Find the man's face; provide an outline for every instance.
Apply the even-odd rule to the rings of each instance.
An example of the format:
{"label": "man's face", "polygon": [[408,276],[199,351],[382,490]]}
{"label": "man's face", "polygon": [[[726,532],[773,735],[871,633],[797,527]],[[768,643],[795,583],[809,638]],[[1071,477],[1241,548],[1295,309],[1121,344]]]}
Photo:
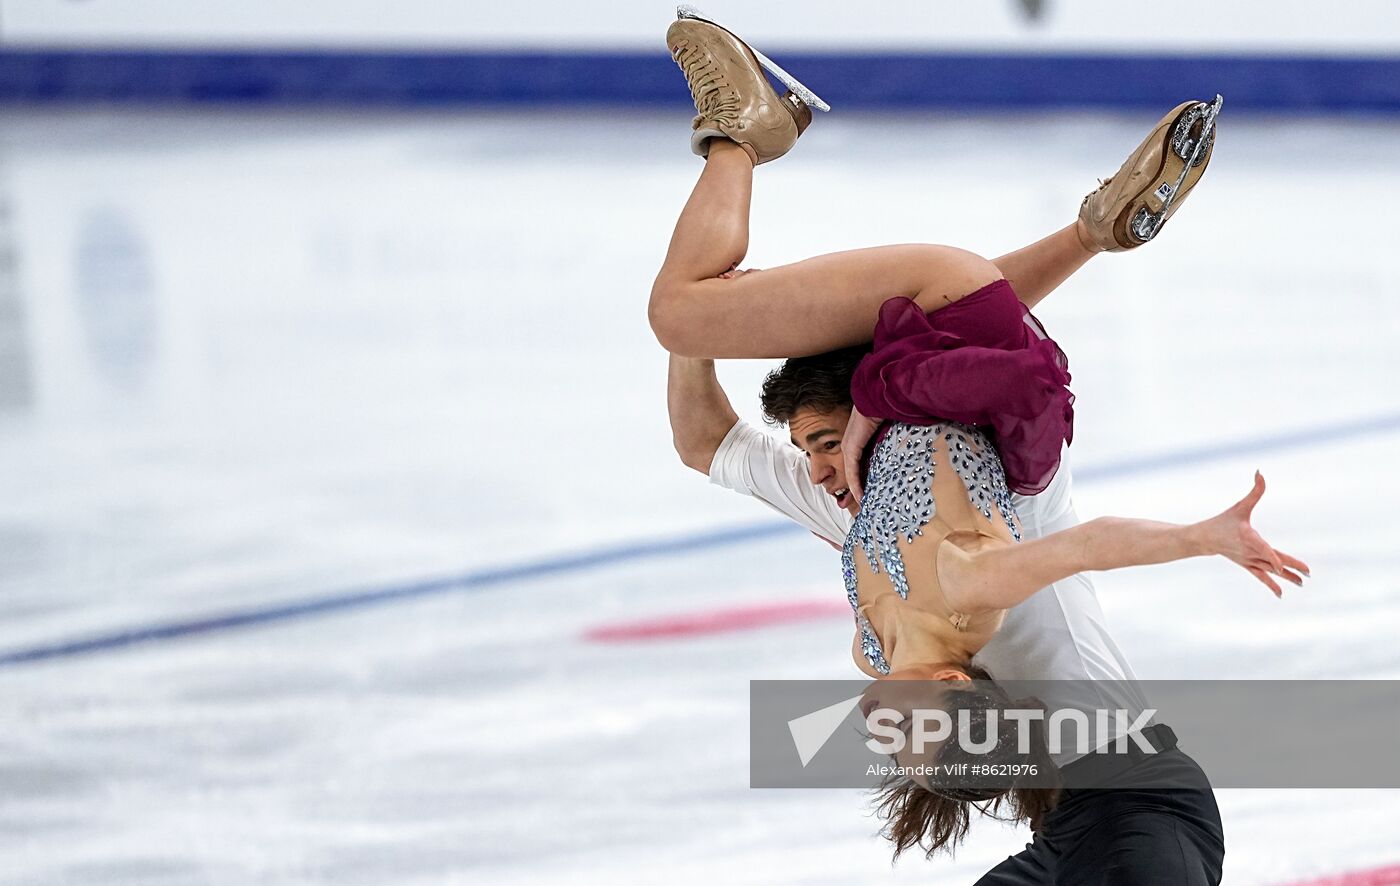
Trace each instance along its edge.
{"label": "man's face", "polygon": [[853,515],[859,512],[859,504],[849,490],[841,447],[841,441],[850,417],[850,407],[845,407],[826,412],[804,407],[795,413],[789,423],[791,442],[808,455],[809,463],[809,477],[811,482],[835,497],[838,505]]}

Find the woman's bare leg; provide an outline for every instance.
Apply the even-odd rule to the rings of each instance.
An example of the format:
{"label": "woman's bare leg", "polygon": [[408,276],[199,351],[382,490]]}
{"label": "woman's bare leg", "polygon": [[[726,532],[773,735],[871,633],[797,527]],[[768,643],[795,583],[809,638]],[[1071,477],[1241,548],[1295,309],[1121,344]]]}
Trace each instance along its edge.
{"label": "woman's bare leg", "polygon": [[696,280],[711,279],[736,266],[746,256],[754,165],[747,154],[735,143],[721,139],[711,139],[709,155],[700,177],[678,220],[658,279]]}
{"label": "woman's bare leg", "polygon": [[1101,250],[1086,243],[1086,236],[1082,230],[1082,222],[1076,222],[1034,243],[1001,257],[994,259],[994,263],[1013,286],[1020,300],[1029,308],[1033,308]]}
{"label": "woman's bare leg", "polygon": [[897,245],[829,254],[776,268],[721,277],[746,255],[753,165],[746,153],[732,142],[712,140],[706,166],[678,221],[668,252],[652,291],[648,314],[658,339],[672,354],[709,358],[772,358],[810,355],[870,340],[880,304],[892,297],[905,295],[930,312],[1001,278],[999,267],[972,253],[947,246]]}

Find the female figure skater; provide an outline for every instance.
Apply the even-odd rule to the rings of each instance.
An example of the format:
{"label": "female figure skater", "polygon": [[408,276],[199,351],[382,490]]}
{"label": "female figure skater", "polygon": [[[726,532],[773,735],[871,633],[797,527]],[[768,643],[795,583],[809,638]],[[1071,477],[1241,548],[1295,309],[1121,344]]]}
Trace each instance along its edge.
{"label": "female figure skater", "polygon": [[[1072,399],[1065,357],[1039,326],[1026,325],[1027,310],[995,264],[962,249],[935,245],[895,245],[828,254],[769,270],[737,270],[746,250],[753,167],[786,154],[810,119],[808,104],[791,91],[779,98],[765,78],[757,58],[740,39],[684,7],[667,39],[691,86],[698,110],[691,147],[708,159],[680,218],[651,294],[649,317],[657,338],[672,354],[710,358],[801,357],[869,342],[874,317],[874,349],[856,371],[851,391],[858,415],[890,420],[867,455],[868,483],[847,547],[848,583],[859,610],[889,609],[890,591],[906,603],[913,587],[930,607],[947,609],[938,647],[966,659],[995,628],[1000,612],[1061,576],[1219,553],[1240,565],[1280,595],[1274,575],[1300,585],[1304,564],[1269,547],[1247,523],[1265,488],[1261,476],[1248,496],[1218,517],[1189,527],[1107,518],[1022,545],[1008,490],[1031,495],[1043,489],[1058,465],[1060,445],[1072,437]],[[1132,222],[1164,191],[1142,186],[1181,170],[1172,211],[1200,177],[1210,129],[1186,127],[1201,136],[1184,158],[1156,144],[1157,175],[1119,174],[1086,199],[1076,231],[1092,239],[1097,229],[1085,221],[1106,205],[1121,206],[1114,222],[1097,230],[1119,249],[1136,245]],[[1179,127],[1166,120],[1124,167],[1137,166],[1154,142],[1177,140]],[[889,674],[891,661],[876,642],[862,656],[877,676]],[[1189,102],[1173,114],[1180,120],[1202,114]],[[857,498],[846,491],[839,502],[855,512]]]}
{"label": "female figure skater", "polygon": [[[787,153],[821,102],[780,70],[791,91],[779,97],[764,77],[758,57],[734,35],[684,8],[667,41],[690,84],[698,111],[691,146],[707,163],[679,221],[652,292],[648,315],[660,343],[675,355],[709,358],[794,357],[820,354],[870,341],[875,317],[874,346],[855,374],[851,391],[858,413],[888,421],[870,447],[859,447],[867,488],[860,498],[848,489],[829,489],[857,517],[843,550],[843,573],[858,625],[853,650],[857,664],[870,676],[962,681],[978,675],[970,659],[997,630],[1005,610],[1056,580],[1082,572],[1219,554],[1242,566],[1279,596],[1276,576],[1300,585],[1307,565],[1270,547],[1248,523],[1265,488],[1259,475],[1250,494],[1219,516],[1188,526],[1107,517],[1024,543],[1008,490],[1031,495],[1043,488],[1058,467],[1060,445],[1071,438],[1072,414],[1065,359],[1037,325],[1026,325],[1026,310],[997,266],[969,252],[948,246],[898,245],[831,254],[765,271],[736,270],[745,253],[753,167]],[[1086,199],[1073,233],[1089,250],[1128,250],[1152,238],[1199,179],[1210,151],[1215,104],[1188,103],[1174,110],[1114,177]],[[946,793],[923,783],[893,799],[901,849],[927,836],[937,849],[966,829],[966,803],[991,797]],[[847,445],[816,429],[802,441],[832,449]],[[853,441],[869,437],[870,421],[851,421]],[[1009,870],[997,883],[1028,882]]]}

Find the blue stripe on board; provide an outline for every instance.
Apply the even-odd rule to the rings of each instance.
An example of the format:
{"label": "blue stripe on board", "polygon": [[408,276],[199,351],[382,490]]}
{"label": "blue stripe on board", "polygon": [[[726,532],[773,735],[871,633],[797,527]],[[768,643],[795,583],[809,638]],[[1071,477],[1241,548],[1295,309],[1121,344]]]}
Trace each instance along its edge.
{"label": "blue stripe on board", "polygon": [[[23,103],[158,103],[361,106],[549,105],[570,104],[683,105],[689,97],[676,67],[664,53],[533,52],[247,51],[118,50],[0,49],[0,101]],[[1174,105],[1183,96],[1207,97],[1221,91],[1231,108],[1294,111],[1400,111],[1400,57],[1222,55],[776,52],[782,63],[839,108],[954,108],[1117,107]]]}
{"label": "blue stripe on board", "polygon": [[[460,575],[384,587],[344,591],[271,606],[126,629],[74,640],[58,641],[0,654],[0,667],[75,656],[155,642],[453,592],[480,591],[495,586],[651,558],[716,548],[804,531],[795,524],[781,520],[678,537],[608,546],[591,552],[562,555],[521,564],[478,570]],[[1294,449],[1300,449],[1400,431],[1400,413],[1211,446],[1186,449],[1157,456],[1126,460],[1079,470],[1079,482],[1096,482]]]}

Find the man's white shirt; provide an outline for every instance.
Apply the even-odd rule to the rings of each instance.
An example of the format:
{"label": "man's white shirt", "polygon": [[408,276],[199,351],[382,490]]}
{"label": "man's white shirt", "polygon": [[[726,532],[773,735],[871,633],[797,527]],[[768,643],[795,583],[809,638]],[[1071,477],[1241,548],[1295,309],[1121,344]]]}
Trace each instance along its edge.
{"label": "man's white shirt", "polygon": [[[1092,582],[1082,574],[1048,586],[1007,612],[1001,629],[973,659],[997,680],[1134,681],[1131,667],[1110,636]],[[757,499],[823,538],[841,546],[854,519],[822,488],[810,483],[807,457],[793,446],[740,420],[731,428],[714,455],[709,474],[712,483]],[[1071,497],[1071,468],[1067,446],[1059,470],[1045,491],[1035,496],[1012,495],[1026,541],[1078,525]],[[1111,685],[1065,687],[1065,691],[1079,697],[1055,699],[1055,703],[1090,708],[1141,708],[1146,703],[1132,688]],[[841,587],[834,573],[834,586]]]}

